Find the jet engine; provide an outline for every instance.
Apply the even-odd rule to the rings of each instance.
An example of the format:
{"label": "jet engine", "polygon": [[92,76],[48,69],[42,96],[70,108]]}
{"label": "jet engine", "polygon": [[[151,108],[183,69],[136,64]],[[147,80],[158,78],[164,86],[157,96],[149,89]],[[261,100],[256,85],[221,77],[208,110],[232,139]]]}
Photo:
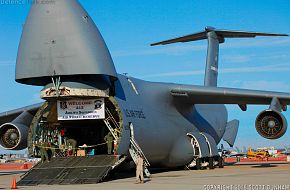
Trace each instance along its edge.
{"label": "jet engine", "polygon": [[11,150],[21,150],[26,148],[27,146],[27,139],[29,127],[28,127],[32,120],[33,116],[29,113],[25,111],[26,112],[21,113],[18,117],[11,122],[2,124],[0,127],[0,144],[4,149]]}
{"label": "jet engine", "polygon": [[263,111],[257,116],[255,124],[257,132],[263,137],[269,139],[277,139],[284,135],[287,129],[287,122],[284,116],[280,113],[276,111],[270,109],[268,110]]}
{"label": "jet engine", "polygon": [[0,135],[1,133],[0,141],[0,145],[4,148],[8,150],[21,150],[27,147],[27,141],[28,127],[20,124],[8,123],[4,123],[0,128]]}

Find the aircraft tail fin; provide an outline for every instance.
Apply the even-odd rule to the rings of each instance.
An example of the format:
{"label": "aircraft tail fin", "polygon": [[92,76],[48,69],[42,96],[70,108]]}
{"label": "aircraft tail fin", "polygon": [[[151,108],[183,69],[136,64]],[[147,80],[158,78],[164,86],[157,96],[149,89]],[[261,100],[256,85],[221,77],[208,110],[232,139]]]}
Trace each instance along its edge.
{"label": "aircraft tail fin", "polygon": [[227,38],[252,38],[258,36],[289,36],[286,34],[278,34],[270,33],[254,32],[236,31],[226,30],[222,30],[216,29],[212,27],[206,27],[204,31],[188,35],[167,40],[151,44],[151,46],[159,45],[163,45],[182,42],[187,42],[201,40],[208,39],[208,45],[207,56],[205,76],[204,85],[207,86],[217,86],[218,68],[218,63],[219,45],[220,43],[224,43],[226,37]]}
{"label": "aircraft tail fin", "polygon": [[242,152],[236,145],[235,149],[236,148],[237,153],[241,153]]}
{"label": "aircraft tail fin", "polygon": [[244,145],[243,147],[243,153],[246,153],[247,151],[247,149]]}

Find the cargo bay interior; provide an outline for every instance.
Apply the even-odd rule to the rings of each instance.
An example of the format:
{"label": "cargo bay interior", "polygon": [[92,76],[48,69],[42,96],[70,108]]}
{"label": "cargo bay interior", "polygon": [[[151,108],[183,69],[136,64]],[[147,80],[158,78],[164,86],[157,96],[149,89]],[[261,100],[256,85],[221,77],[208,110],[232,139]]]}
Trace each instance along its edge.
{"label": "cargo bay interior", "polygon": [[[50,157],[83,156],[88,156],[108,154],[108,143],[112,146],[111,155],[114,151],[113,141],[115,140],[114,136],[119,138],[122,124],[121,120],[120,111],[117,104],[113,98],[105,98],[105,119],[74,120],[58,121],[57,116],[56,101],[46,102],[40,109],[36,115],[30,127],[29,138],[31,138],[27,141],[32,143],[28,145],[29,154],[35,157],[40,157],[41,151],[41,147],[45,147]],[[110,138],[105,138],[111,131],[114,133]]]}

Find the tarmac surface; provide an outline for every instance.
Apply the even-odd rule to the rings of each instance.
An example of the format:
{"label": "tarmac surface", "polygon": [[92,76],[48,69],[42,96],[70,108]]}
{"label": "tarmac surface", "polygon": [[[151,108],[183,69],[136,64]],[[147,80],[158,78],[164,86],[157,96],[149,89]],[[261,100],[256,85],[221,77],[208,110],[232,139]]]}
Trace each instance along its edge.
{"label": "tarmac surface", "polygon": [[[96,184],[72,185],[59,185],[47,186],[49,185],[34,186],[18,187],[18,189],[33,190],[78,190],[82,189],[86,190],[93,189],[99,189],[114,190],[118,189],[123,190],[135,189],[166,190],[177,189],[200,190],[233,190],[262,190],[275,189],[290,190],[290,163],[283,162],[285,163],[245,163],[237,165],[227,166],[224,168],[217,168],[213,170],[206,169],[202,170],[177,170],[173,171],[161,170],[151,170],[152,176],[151,180],[146,180],[144,184],[135,184],[134,171],[129,172],[116,173],[113,179],[102,183]],[[18,181],[23,173],[19,172],[11,171],[12,173],[0,171],[0,189],[10,189],[14,175]]]}

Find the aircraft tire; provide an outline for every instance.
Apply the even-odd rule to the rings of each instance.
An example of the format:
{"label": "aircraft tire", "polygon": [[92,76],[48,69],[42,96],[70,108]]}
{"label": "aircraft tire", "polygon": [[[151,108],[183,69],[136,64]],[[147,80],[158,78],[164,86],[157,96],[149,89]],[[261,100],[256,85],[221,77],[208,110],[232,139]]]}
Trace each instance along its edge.
{"label": "aircraft tire", "polygon": [[196,160],[196,170],[201,170],[202,169],[201,164],[201,160],[202,159],[198,158]]}
{"label": "aircraft tire", "polygon": [[218,164],[219,168],[224,168],[224,159],[221,157],[219,157],[218,160]]}
{"label": "aircraft tire", "polygon": [[214,163],[214,158],[213,157],[209,157],[209,169],[214,169],[215,168]]}

